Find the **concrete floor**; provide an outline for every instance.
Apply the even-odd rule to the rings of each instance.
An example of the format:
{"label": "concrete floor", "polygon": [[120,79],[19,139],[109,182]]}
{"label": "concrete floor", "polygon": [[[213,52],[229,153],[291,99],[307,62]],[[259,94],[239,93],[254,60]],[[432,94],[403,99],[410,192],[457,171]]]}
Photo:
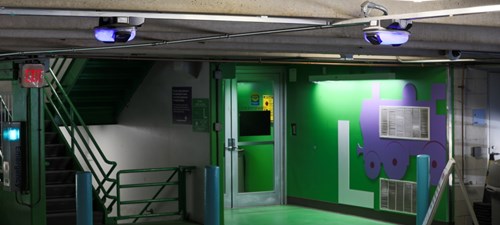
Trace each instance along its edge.
{"label": "concrete floor", "polygon": [[[369,219],[348,215],[325,211],[295,206],[265,206],[263,207],[258,207],[235,209],[225,209],[225,225],[391,225],[393,224]],[[167,222],[139,223],[134,225],[197,225],[194,223],[179,221],[169,221]]]}
{"label": "concrete floor", "polygon": [[137,223],[133,223],[131,224],[138,225],[197,225],[196,223],[192,223],[183,221],[165,221],[161,222],[155,222]]}
{"label": "concrete floor", "polygon": [[389,223],[348,215],[313,209],[294,206],[268,206],[264,207],[249,208],[235,209],[229,209],[225,210],[225,225],[304,225],[388,225]]}

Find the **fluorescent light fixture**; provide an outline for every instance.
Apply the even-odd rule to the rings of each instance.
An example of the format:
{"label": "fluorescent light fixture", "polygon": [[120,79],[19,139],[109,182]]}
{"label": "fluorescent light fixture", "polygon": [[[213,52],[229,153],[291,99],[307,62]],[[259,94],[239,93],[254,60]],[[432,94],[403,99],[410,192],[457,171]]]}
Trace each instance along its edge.
{"label": "fluorescent light fixture", "polygon": [[105,43],[126,42],[130,41],[134,39],[136,35],[136,29],[134,26],[120,27],[112,27],[101,26],[94,28],[94,35],[96,39],[100,41]]}
{"label": "fluorescent light fixture", "polygon": [[353,80],[374,80],[391,79],[395,79],[396,76],[395,73],[370,73],[368,74],[348,74],[326,75],[313,75],[309,76],[309,81],[315,83],[328,81],[332,81]]}

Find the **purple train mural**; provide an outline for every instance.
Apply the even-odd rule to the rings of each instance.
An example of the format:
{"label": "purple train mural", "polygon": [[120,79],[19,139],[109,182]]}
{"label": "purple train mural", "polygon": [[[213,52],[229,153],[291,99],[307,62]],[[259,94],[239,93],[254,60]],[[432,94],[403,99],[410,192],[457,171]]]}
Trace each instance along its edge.
{"label": "purple train mural", "polygon": [[[382,100],[379,95],[380,87],[378,83],[372,85],[372,98],[363,101],[360,119],[361,131],[363,136],[364,146],[359,145],[357,150],[358,156],[362,154],[365,162],[365,169],[366,175],[371,179],[378,178],[382,165],[389,179],[402,179],[406,173],[410,160],[410,156],[415,156],[421,154],[426,154],[430,156],[431,185],[437,185],[441,174],[447,162],[447,153],[445,145],[446,141],[446,115],[436,115],[436,100],[445,99],[445,84],[436,84],[432,85],[432,97],[431,101],[417,101],[416,94],[416,89],[414,85],[410,83],[406,84],[403,90],[403,100]],[[430,107],[430,129],[429,140],[419,140],[384,138],[379,137],[379,122],[380,106],[397,106],[426,107]]]}

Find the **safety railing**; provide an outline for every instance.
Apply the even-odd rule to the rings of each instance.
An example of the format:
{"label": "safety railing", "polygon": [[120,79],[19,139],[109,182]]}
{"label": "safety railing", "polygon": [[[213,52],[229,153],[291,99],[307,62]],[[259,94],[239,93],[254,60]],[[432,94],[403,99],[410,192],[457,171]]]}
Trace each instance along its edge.
{"label": "safety railing", "polygon": [[[190,173],[196,167],[188,166],[181,166],[179,167],[142,169],[120,170],[117,174],[117,220],[121,220],[134,219],[133,224],[142,218],[163,217],[168,216],[179,215],[185,219],[186,217],[186,173]],[[153,187],[159,187],[155,194],[151,197],[147,197],[123,200],[122,192],[129,190],[133,190],[137,193],[151,193],[145,189],[155,188]],[[176,207],[170,207],[169,210],[161,212],[156,212],[150,208],[151,205],[157,203],[167,203],[170,202],[177,202]],[[138,213],[123,213],[122,207],[126,205],[144,205],[141,211],[133,210]],[[174,192],[175,196],[171,193],[175,188],[170,189],[170,194],[164,190],[169,186],[177,186],[177,192]],[[156,179],[151,179],[146,182],[135,182],[132,180],[143,180],[145,177],[156,177]],[[158,181],[162,178],[169,177],[165,180]],[[156,176],[152,176],[152,174],[156,174]],[[129,181],[130,182],[124,181],[124,179]]]}
{"label": "safety railing", "polygon": [[[0,92],[0,130],[3,130],[3,126],[2,128],[4,122],[11,122],[12,120],[12,95],[10,94],[1,94]],[[3,160],[3,150],[2,152],[3,147],[1,145],[1,141],[0,144],[0,162],[4,161]],[[0,168],[0,181],[3,180],[3,170],[4,169]]]}
{"label": "safety railing", "polygon": [[0,94],[0,105],[1,103],[0,112],[0,119],[3,123],[4,122],[12,121],[11,107],[12,103],[11,96],[12,95]]}
{"label": "safety railing", "polygon": [[[113,207],[114,202],[116,202],[116,196],[112,196],[110,193],[116,185],[116,180],[110,177],[117,165],[117,163],[108,159],[106,157],[80,115],[73,104],[70,100],[66,92],[60,83],[52,69],[49,69],[48,76],[45,77],[48,88],[46,88],[46,98],[45,111],[54,125],[62,127],[66,132],[69,137],[66,143],[70,148],[77,162],[86,170],[90,171],[92,174],[93,185],[103,204],[109,212]],[[89,155],[92,161],[89,160]]]}

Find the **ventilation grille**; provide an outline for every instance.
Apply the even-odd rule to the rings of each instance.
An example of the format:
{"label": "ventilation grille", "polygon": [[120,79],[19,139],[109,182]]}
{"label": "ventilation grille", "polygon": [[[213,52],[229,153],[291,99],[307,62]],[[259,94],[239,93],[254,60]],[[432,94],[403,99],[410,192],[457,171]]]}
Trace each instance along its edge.
{"label": "ventilation grille", "polygon": [[380,106],[380,114],[379,123],[380,131],[379,133],[382,138],[411,139],[422,140],[429,140],[429,107],[425,107],[387,106]]}
{"label": "ventilation grille", "polygon": [[411,214],[416,214],[416,182],[405,181],[386,179],[380,179],[380,191],[381,189],[380,198],[380,209],[382,210],[399,212]]}

